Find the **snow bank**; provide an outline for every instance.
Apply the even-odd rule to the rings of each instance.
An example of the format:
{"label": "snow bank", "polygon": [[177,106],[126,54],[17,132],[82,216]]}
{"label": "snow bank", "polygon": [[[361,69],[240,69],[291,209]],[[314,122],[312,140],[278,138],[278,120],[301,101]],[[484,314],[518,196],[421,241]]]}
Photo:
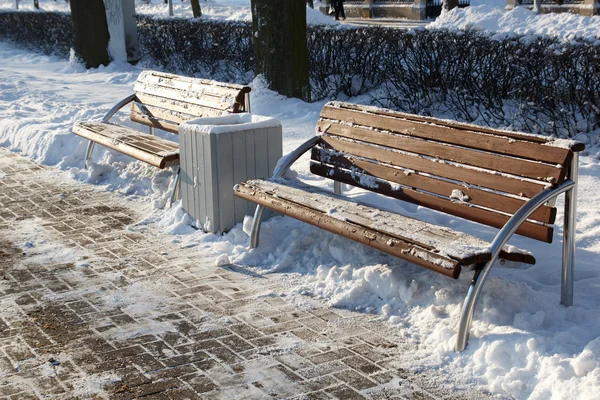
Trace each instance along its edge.
{"label": "snow bank", "polygon": [[428,29],[459,29],[463,30],[474,29],[496,33],[501,39],[507,35],[545,35],[555,37],[564,40],[570,40],[575,38],[600,39],[600,16],[587,17],[568,13],[558,13],[536,14],[524,7],[517,7],[509,11],[505,10],[505,2],[498,1],[480,5],[454,9],[444,14],[428,25]]}

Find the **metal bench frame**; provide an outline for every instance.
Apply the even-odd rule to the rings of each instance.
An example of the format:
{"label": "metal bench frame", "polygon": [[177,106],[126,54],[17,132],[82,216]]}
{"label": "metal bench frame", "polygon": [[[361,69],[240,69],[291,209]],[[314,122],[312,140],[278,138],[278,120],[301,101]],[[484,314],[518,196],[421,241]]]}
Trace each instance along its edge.
{"label": "metal bench frame", "polygon": [[[469,332],[477,302],[484,284],[503,247],[523,222],[542,205],[557,198],[560,194],[565,193],[561,284],[561,304],[568,307],[573,306],[574,271],[577,189],[577,181],[579,156],[577,152],[573,152],[573,156],[567,173],[569,178],[558,186],[545,189],[528,200],[506,223],[500,230],[492,241],[490,248],[492,255],[491,261],[477,267],[464,301],[457,333],[455,348],[457,352],[463,351],[468,344]],[[301,145],[295,150],[281,159],[273,174],[273,178],[281,178],[301,156],[314,147],[320,141],[320,136],[314,136]],[[258,247],[261,220],[264,206],[257,204],[251,229],[249,249]],[[334,181],[334,193],[342,194],[342,186],[340,182]]]}
{"label": "metal bench frame", "polygon": [[[106,123],[120,110],[125,106],[138,99],[135,93],[126,97],[113,106],[104,116],[101,121]],[[177,165],[174,180],[173,188],[169,197],[169,204],[173,204],[179,197],[180,179],[180,167]],[[89,165],[89,161],[91,158],[96,142],[89,140],[84,161],[84,168],[87,169]],[[150,126],[149,129],[149,134],[154,135],[154,127]]]}

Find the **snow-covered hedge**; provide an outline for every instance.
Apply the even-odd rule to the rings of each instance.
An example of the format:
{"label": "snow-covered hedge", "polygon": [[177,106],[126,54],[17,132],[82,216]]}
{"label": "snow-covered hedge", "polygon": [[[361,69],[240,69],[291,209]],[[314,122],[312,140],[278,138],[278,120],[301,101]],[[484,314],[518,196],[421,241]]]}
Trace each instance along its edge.
{"label": "snow-covered hedge", "polygon": [[71,18],[70,14],[57,12],[5,11],[0,11],[0,38],[16,43],[26,48],[42,52],[46,54],[52,54],[64,57],[68,57],[73,46],[73,32]]}
{"label": "snow-covered hedge", "polygon": [[[511,126],[524,131],[567,136],[600,128],[600,43],[581,40],[562,41],[546,37],[507,35],[501,38],[479,31],[456,31],[429,29],[406,31],[377,27],[347,28],[308,25],[308,40],[313,100],[369,94],[373,103],[409,112],[438,115],[494,126]],[[251,24],[247,22],[176,18],[155,18],[140,16],[138,22],[143,66],[178,73],[246,84],[253,78],[253,52],[251,36]],[[67,55],[72,42],[72,29],[68,14],[32,12],[0,12],[0,36],[46,53]]]}
{"label": "snow-covered hedge", "polygon": [[248,83],[253,77],[253,60],[252,29],[249,23],[235,21],[229,22],[211,20],[175,18],[164,19],[141,16],[137,19],[142,59],[147,64],[155,64],[157,68],[168,71],[237,83]]}

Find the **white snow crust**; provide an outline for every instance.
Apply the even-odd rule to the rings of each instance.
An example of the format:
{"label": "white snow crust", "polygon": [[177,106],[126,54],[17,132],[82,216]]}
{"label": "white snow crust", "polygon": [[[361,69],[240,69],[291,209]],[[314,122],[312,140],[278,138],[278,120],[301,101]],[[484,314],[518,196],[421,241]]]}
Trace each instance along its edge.
{"label": "white snow crust", "polygon": [[219,116],[217,117],[208,117],[193,119],[181,124],[181,129],[200,134],[218,134],[228,132],[234,132],[255,129],[261,129],[277,127],[282,125],[277,119],[270,117],[246,113]]}
{"label": "white snow crust", "polygon": [[577,38],[592,40],[600,40],[600,16],[590,17],[567,13],[551,13],[537,14],[522,5],[511,10],[505,10],[506,2],[498,0],[487,1],[483,0],[471,0],[471,7],[461,8],[456,8],[442,15],[426,27],[430,29],[437,29],[441,28],[467,30],[474,29],[493,33],[499,40],[508,36],[521,35],[545,35],[568,41]]}

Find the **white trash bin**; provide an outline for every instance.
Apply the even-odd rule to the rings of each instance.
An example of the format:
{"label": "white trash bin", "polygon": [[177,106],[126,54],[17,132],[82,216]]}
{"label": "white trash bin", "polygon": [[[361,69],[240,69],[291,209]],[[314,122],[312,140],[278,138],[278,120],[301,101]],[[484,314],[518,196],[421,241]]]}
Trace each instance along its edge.
{"label": "white trash bin", "polygon": [[194,226],[207,232],[226,232],[236,224],[242,222],[245,215],[253,215],[256,205],[234,196],[232,186],[246,180],[270,177],[282,153],[282,124],[274,118],[244,113],[196,119],[182,123],[179,128],[181,196],[183,209],[188,213]]}

